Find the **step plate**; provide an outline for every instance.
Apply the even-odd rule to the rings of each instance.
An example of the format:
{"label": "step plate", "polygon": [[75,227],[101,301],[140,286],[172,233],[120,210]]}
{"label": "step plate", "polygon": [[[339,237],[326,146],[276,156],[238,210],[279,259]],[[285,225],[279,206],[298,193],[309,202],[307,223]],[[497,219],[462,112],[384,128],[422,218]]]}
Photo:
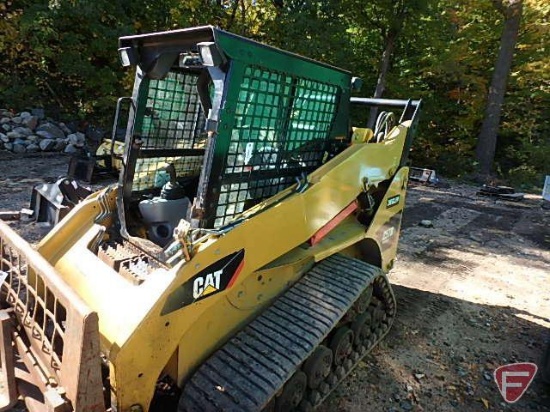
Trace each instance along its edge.
{"label": "step plate", "polygon": [[201,366],[184,387],[179,407],[179,411],[261,411],[302,363],[325,338],[364,290],[374,279],[382,274],[379,268],[358,260],[338,255],[334,255],[320,262],[260,316],[253,321],[215,353]]}

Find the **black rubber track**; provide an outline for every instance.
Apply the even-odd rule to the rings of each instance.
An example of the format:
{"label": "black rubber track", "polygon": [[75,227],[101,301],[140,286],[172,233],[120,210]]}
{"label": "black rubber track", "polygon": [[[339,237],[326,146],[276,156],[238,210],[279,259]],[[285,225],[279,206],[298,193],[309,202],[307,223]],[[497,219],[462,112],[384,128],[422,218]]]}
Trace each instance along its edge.
{"label": "black rubber track", "polygon": [[382,273],[379,268],[358,260],[334,254],[316,265],[298,282],[278,299],[263,313],[217,351],[197,370],[184,387],[177,411],[261,411],[335,326],[369,284]]}

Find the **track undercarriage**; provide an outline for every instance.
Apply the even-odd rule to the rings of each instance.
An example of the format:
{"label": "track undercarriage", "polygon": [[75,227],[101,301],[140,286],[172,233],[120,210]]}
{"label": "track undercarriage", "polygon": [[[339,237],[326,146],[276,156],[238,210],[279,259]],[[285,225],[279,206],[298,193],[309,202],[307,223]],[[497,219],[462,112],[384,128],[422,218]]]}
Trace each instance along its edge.
{"label": "track undercarriage", "polygon": [[388,333],[396,313],[395,299],[388,280],[380,269],[365,262],[340,255],[333,255],[318,264],[262,314],[216,352],[201,366],[184,387],[178,411],[309,411],[317,407],[357,364]]}

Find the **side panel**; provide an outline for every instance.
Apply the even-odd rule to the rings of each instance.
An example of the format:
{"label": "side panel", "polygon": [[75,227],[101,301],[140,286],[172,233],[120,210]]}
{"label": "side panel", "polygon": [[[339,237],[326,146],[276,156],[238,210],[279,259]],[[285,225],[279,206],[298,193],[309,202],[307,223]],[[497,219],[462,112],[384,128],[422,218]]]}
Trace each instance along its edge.
{"label": "side panel", "polygon": [[402,167],[398,172],[393,179],[391,184],[379,207],[378,211],[367,233],[367,237],[376,240],[380,248],[382,256],[382,269],[386,272],[390,270],[393,266],[397,251],[399,237],[406,194],[406,190],[408,179],[409,167]]}
{"label": "side panel", "polygon": [[351,257],[357,258],[379,267],[386,273],[390,270],[396,257],[402,214],[405,202],[406,188],[409,168],[405,167],[400,169],[393,178],[381,202],[375,215],[367,229],[353,216],[347,218],[317,244],[309,249],[317,262],[341,251]]}

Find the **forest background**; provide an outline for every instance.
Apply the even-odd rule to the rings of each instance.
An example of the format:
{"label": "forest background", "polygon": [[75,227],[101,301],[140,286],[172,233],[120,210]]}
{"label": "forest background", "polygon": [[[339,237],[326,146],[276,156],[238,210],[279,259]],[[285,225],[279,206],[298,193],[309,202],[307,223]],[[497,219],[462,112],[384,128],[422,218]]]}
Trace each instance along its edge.
{"label": "forest background", "polygon": [[[120,66],[117,51],[118,37],[126,35],[209,24],[349,70],[365,82],[359,95],[423,99],[423,108],[412,155],[414,165],[431,168],[446,176],[472,176],[480,167],[480,154],[488,151],[479,144],[488,115],[494,117],[497,108],[497,126],[492,132],[496,145],[494,160],[490,159],[491,173],[522,189],[540,188],[550,170],[550,3],[546,0],[326,0],[322,1],[302,0],[55,0],[45,1],[9,0],[0,3],[0,107],[15,110],[42,106],[51,117],[79,119],[108,128],[112,121],[116,99],[130,93],[134,75]],[[492,87],[499,74],[495,67],[505,71],[503,105],[498,104],[498,88]],[[502,55],[503,47],[511,48],[512,56]],[[487,115],[488,102],[493,105],[493,114]],[[502,59],[512,60],[509,71]]]}

